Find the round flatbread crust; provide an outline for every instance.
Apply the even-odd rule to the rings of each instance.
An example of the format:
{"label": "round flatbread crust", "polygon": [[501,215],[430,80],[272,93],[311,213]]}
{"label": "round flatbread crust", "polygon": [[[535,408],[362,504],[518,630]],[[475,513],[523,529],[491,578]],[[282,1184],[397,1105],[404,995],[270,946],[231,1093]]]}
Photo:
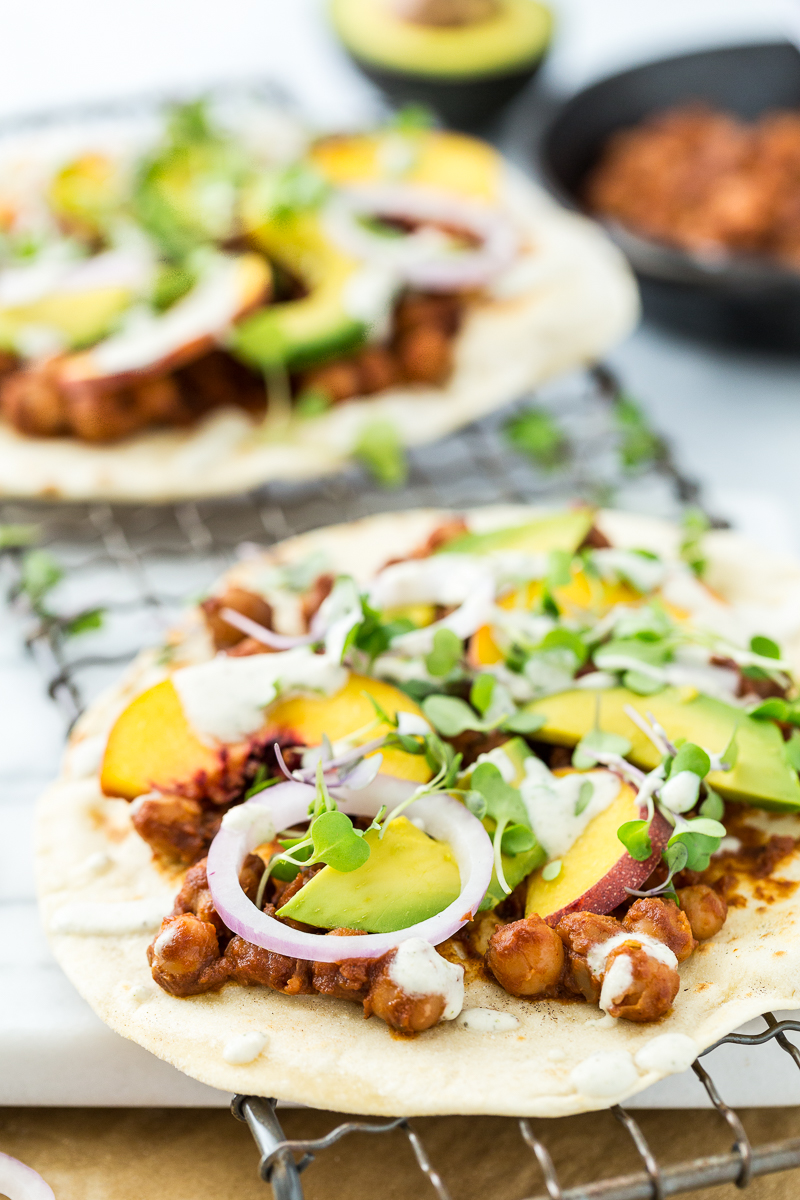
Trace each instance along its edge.
{"label": "round flatbread crust", "polygon": [[[681,966],[682,986],[672,1014],[652,1027],[603,1018],[595,1005],[517,1000],[484,978],[467,980],[465,1008],[484,1007],[511,1014],[519,1023],[507,1032],[483,1035],[452,1021],[412,1039],[395,1036],[378,1018],[364,1019],[359,1005],[314,997],[289,998],[263,988],[228,985],[219,993],[178,1000],[163,992],[152,982],[145,953],[153,933],[106,937],[55,933],[66,906],[87,901],[168,901],[179,885],[156,869],[147,846],[130,827],[127,803],[104,798],[86,765],[120,708],[163,673],[152,653],[141,655],[121,683],[88,709],[72,736],[61,778],[41,797],[38,807],[37,860],[40,906],[51,945],[62,968],[93,1009],[111,1027],[202,1082],[227,1091],[272,1096],[324,1108],[380,1115],[475,1113],[549,1117],[609,1107],[689,1064],[680,1058],[692,1044],[699,1051],[765,1010],[800,1008],[800,901],[790,893],[767,904],[744,885],[746,905],[732,908],[723,930]],[[428,511],[380,516],[294,538],[235,568],[225,579],[245,584],[270,565],[299,560],[321,549],[343,570],[365,579],[391,555],[412,550],[447,514]],[[744,603],[779,604],[800,585],[800,566],[765,554],[730,533],[715,533],[708,538],[711,583],[723,596]],[[619,545],[674,550],[678,531],[660,522],[608,511],[597,521]],[[265,1038],[263,1051],[250,1064],[230,1065],[223,1055],[233,1037],[255,1031]],[[531,509],[494,509],[473,513],[470,519],[495,528],[533,515]],[[196,614],[175,638],[187,659],[205,653]],[[774,834],[800,834],[800,817],[753,813],[753,819]],[[800,882],[800,856],[795,854],[781,863],[781,877]],[[800,661],[797,642],[790,647],[793,661]]]}
{"label": "round flatbread crust", "polygon": [[328,475],[348,465],[363,427],[377,420],[390,420],[407,447],[433,442],[519,398],[550,377],[596,360],[633,328],[639,314],[637,287],[623,257],[600,229],[586,219],[563,210],[515,169],[505,166],[502,202],[537,249],[518,264],[514,294],[481,301],[471,306],[456,340],[454,371],[446,387],[396,387],[374,396],[350,399],[316,418],[257,424],[239,409],[219,409],[191,430],[150,431],[106,446],[93,446],[71,438],[28,438],[0,421],[0,496],[58,499],[160,502],[240,493],[274,481],[300,481]]}

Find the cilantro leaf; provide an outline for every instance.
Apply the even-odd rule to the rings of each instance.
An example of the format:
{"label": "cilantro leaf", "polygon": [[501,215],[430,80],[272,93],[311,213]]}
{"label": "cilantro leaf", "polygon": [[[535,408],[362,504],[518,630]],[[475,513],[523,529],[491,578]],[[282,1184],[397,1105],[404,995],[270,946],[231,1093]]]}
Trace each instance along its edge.
{"label": "cilantro leaf", "polygon": [[572,758],[572,765],[579,770],[588,770],[598,764],[597,754],[614,754],[623,757],[629,753],[632,745],[630,741],[622,736],[597,730],[592,730],[581,739],[576,746]]}
{"label": "cilantro leaf", "polygon": [[781,659],[781,650],[777,643],[768,637],[757,635],[752,638],[750,642],[750,650],[754,653],[766,658]]}
{"label": "cilantro leaf", "polygon": [[36,549],[28,552],[23,556],[21,575],[21,588],[27,595],[34,606],[40,605],[49,591],[55,587],[63,577],[62,569],[50,553],[45,550]]}
{"label": "cilantro leaf", "polygon": [[705,778],[709,771],[711,766],[708,754],[702,748],[686,741],[680,746],[675,757],[671,761],[669,772],[669,777],[673,777],[684,771],[690,771],[701,779]]}
{"label": "cilantro leaf", "polygon": [[542,409],[530,408],[507,422],[504,428],[505,438],[513,449],[530,457],[540,466],[546,468],[553,468],[563,462],[569,457],[570,449],[567,439],[552,416]]}
{"label": "cilantro leaf", "polygon": [[454,737],[468,730],[481,729],[483,723],[480,717],[462,700],[456,697],[439,694],[432,694],[422,701],[421,707],[426,718],[444,737]]}
{"label": "cilantro leaf", "polygon": [[486,673],[478,675],[472,685],[470,692],[470,704],[484,717],[492,702],[493,695],[495,690],[496,680],[493,675]]}
{"label": "cilantro leaf", "polygon": [[546,718],[544,714],[530,711],[520,710],[501,721],[500,727],[501,731],[524,735],[529,735],[534,733],[546,723]]}

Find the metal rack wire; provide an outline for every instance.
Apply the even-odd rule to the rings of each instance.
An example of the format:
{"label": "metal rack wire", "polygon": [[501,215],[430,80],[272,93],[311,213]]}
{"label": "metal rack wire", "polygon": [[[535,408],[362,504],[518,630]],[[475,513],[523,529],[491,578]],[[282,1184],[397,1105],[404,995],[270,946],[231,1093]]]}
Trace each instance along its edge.
{"label": "metal rack wire", "polygon": [[[143,645],[157,641],[188,599],[203,592],[236,557],[295,533],[376,512],[422,506],[460,507],[484,503],[559,502],[576,496],[669,516],[701,501],[698,486],[682,475],[664,441],[655,437],[650,455],[634,470],[623,470],[620,463],[619,382],[602,366],[540,391],[534,403],[556,420],[569,451],[559,466],[547,467],[510,451],[502,429],[510,411],[487,419],[437,444],[411,453],[407,485],[393,492],[383,491],[358,468],[317,484],[271,486],[247,496],[166,506],[59,505],[12,501],[0,502],[0,569],[25,642],[69,727],[101,688],[113,681]],[[612,1110],[630,1136],[643,1164],[640,1173],[563,1189],[550,1154],[528,1119],[518,1121],[522,1141],[540,1165],[545,1189],[536,1200],[654,1200],[729,1180],[745,1186],[752,1177],[800,1166],[800,1138],[752,1147],[739,1118],[722,1100],[704,1066],[693,1067],[710,1100],[734,1134],[731,1152],[661,1168],[635,1118],[619,1106]],[[271,1100],[240,1095],[233,1103],[234,1114],[249,1125],[261,1154],[260,1171],[277,1200],[303,1200],[301,1172],[314,1156],[354,1132],[376,1134],[397,1130],[404,1132],[432,1195],[448,1200],[451,1196],[413,1125],[404,1119],[382,1122],[349,1121],[316,1140],[287,1141]],[[777,1020],[769,1013],[762,1034],[732,1034],[722,1042],[750,1046],[774,1039],[800,1068],[800,1052],[786,1037],[786,1030],[800,1030],[800,1023]],[[63,568],[61,581],[52,573],[46,593],[36,594],[25,574],[32,552]],[[76,615],[99,608],[103,611],[102,624],[75,638],[68,635]]]}

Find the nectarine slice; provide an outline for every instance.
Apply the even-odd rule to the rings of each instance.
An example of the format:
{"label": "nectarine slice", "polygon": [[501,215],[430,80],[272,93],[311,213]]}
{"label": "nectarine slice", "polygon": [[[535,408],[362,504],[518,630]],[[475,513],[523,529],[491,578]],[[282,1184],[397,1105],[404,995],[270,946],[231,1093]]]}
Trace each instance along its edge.
{"label": "nectarine slice", "polygon": [[[109,736],[101,771],[101,786],[104,794],[133,799],[153,789],[169,790],[176,784],[190,781],[202,771],[212,775],[221,769],[220,755],[197,737],[187,719],[172,680],[165,680],[138,696],[120,715]],[[325,733],[333,743],[375,722],[375,711],[366,693],[370,693],[389,716],[401,711],[422,715],[412,700],[391,685],[352,674],[344,688],[332,697],[300,696],[277,702],[266,714],[264,728],[254,736],[261,738],[268,732],[289,734],[301,744],[318,745]],[[382,772],[414,781],[428,781],[431,773],[423,756],[413,756],[397,750],[385,751]],[[362,734],[362,742],[390,731],[383,723]]]}
{"label": "nectarine slice", "polygon": [[617,837],[618,828],[627,821],[638,819],[640,814],[635,802],[635,791],[624,783],[616,799],[592,820],[562,860],[561,871],[555,879],[549,881],[543,878],[541,869],[532,874],[527,885],[526,916],[537,914],[552,923],[570,912],[585,911],[604,914],[609,913],[627,898],[626,887],[637,889],[652,873],[672,832],[671,826],[657,813],[650,827],[650,834],[653,852],[645,862],[638,862],[629,855]]}
{"label": "nectarine slice", "polygon": [[[300,696],[277,702],[269,712],[269,727],[293,731],[305,745],[321,744],[323,734],[335,742],[371,725],[375,720],[375,710],[369,699],[370,694],[388,715],[394,716],[400,711],[422,716],[421,711],[411,698],[387,683],[353,674],[340,692],[330,697]],[[383,751],[382,773],[414,781],[426,782],[432,774],[424,757],[411,755],[399,750]],[[365,732],[359,740],[363,742],[390,732],[388,725],[380,724]]]}
{"label": "nectarine slice", "polygon": [[158,786],[167,790],[172,783],[193,778],[200,771],[212,772],[219,768],[219,756],[214,750],[199,740],[186,718],[178,694],[171,681],[167,679],[139,695],[122,713],[112,728],[107,744],[100,774],[101,788],[106,795],[134,799]]}

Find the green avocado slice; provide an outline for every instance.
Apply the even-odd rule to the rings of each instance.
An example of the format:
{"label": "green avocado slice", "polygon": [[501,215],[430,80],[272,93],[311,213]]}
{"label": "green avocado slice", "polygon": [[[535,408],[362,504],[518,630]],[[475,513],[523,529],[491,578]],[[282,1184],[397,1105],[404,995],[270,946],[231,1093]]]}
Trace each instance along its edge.
{"label": "green avocado slice", "polygon": [[280,365],[293,371],[346,353],[364,342],[368,325],[347,310],[347,289],[361,265],[339,252],[324,234],[317,212],[303,210],[271,218],[261,211],[259,188],[255,186],[244,196],[242,217],[251,239],[260,250],[299,280],[308,292],[299,299],[277,303],[261,309],[237,324],[231,336],[229,350],[254,368],[266,370]]}
{"label": "green avocado slice", "polygon": [[26,331],[36,329],[51,330],[58,342],[71,349],[79,349],[93,344],[108,334],[135,298],[129,288],[113,286],[93,289],[82,292],[55,292],[27,305],[12,308],[0,309],[0,348],[13,352],[25,352]]}
{"label": "green avocado slice", "polygon": [[390,4],[367,0],[332,0],[330,11],[333,24],[344,44],[355,55],[378,66],[434,77],[453,79],[495,75],[535,62],[543,55],[551,37],[552,18],[548,9],[536,0],[500,0],[495,14],[482,20],[451,26],[433,26],[405,20],[393,12]]}
{"label": "green avocado slice", "polygon": [[787,759],[786,746],[778,727],[770,721],[754,719],[736,707],[706,696],[694,694],[687,699],[681,689],[671,687],[645,698],[621,687],[598,692],[576,689],[556,694],[534,702],[526,707],[545,716],[546,724],[536,732],[536,739],[570,747],[598,725],[604,732],[619,734],[631,742],[630,761],[645,769],[652,769],[661,760],[658,751],[624,711],[627,704],[644,716],[650,711],[673,741],[684,738],[716,753],[723,753],[736,730],[738,758],[732,771],[709,773],[708,783],[727,799],[744,802],[760,808],[781,811],[800,811],[800,778]]}
{"label": "green avocado slice", "polygon": [[535,554],[546,554],[552,551],[564,551],[573,554],[582,543],[591,528],[594,518],[594,510],[587,508],[577,508],[547,515],[522,525],[495,530],[484,533],[465,533],[449,541],[439,549],[437,553],[485,554],[509,550]]}
{"label": "green avocado slice", "polygon": [[364,835],[371,851],[368,860],[354,871],[343,873],[326,866],[306,883],[277,914],[324,929],[344,928],[383,933],[406,928],[437,914],[458,898],[461,886],[458,868],[449,846],[429,837],[403,816],[390,822],[383,839],[375,829]]}

